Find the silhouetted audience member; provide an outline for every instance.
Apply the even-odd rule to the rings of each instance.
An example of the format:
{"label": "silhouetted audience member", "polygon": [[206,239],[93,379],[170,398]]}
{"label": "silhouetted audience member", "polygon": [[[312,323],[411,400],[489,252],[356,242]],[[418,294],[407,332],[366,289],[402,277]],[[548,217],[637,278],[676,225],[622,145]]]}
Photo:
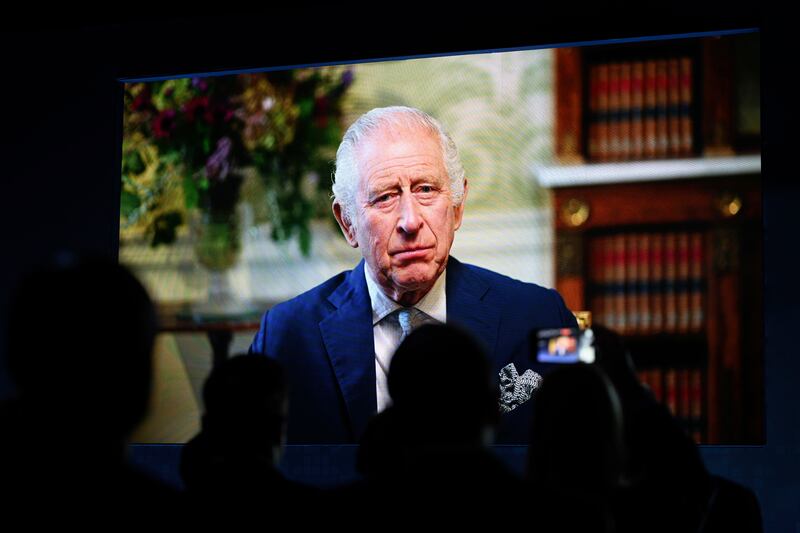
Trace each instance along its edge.
{"label": "silhouetted audience member", "polygon": [[[220,510],[232,510],[234,506],[260,513],[269,508],[272,517],[276,518],[298,504],[310,504],[318,491],[286,479],[277,468],[285,436],[286,417],[288,405],[287,385],[280,362],[262,355],[238,355],[225,361],[213,369],[203,388],[204,412],[201,432],[184,447],[180,470],[189,497],[196,503],[203,505],[218,505]],[[260,505],[243,506],[247,503]]]}
{"label": "silhouetted audience member", "polygon": [[762,530],[760,508],[754,494],[742,486],[708,473],[696,445],[672,416],[666,406],[658,403],[648,389],[641,384],[636,375],[632,361],[620,336],[601,326],[593,326],[598,366],[602,367],[613,383],[621,401],[625,423],[625,439],[629,454],[629,471],[632,485],[619,493],[616,514],[618,531],[643,531],[666,532],[701,531],[707,533],[732,530],[758,532]]}
{"label": "silhouetted audience member", "polygon": [[499,418],[497,385],[484,352],[475,340],[466,333],[450,325],[425,325],[412,332],[399,347],[391,362],[388,378],[388,385],[393,404],[371,421],[361,443],[357,466],[367,479],[368,502],[386,501],[395,508],[395,520],[420,521],[422,516],[452,523],[469,523],[478,519],[507,522],[523,511],[518,506],[525,501],[523,482],[495,457],[487,447]]}
{"label": "silhouetted audience member", "polygon": [[396,480],[402,478],[406,471],[409,451],[409,431],[403,426],[394,406],[389,406],[383,411],[375,415],[369,422],[360,442],[356,460],[356,470],[371,484],[379,484],[388,480]]}
{"label": "silhouetted audience member", "polygon": [[126,439],[147,410],[152,380],[152,348],[157,325],[154,307],[144,288],[128,270],[112,261],[64,255],[53,265],[26,276],[15,289],[9,310],[8,353],[9,373],[16,388],[16,396],[4,404],[0,416],[4,436],[0,445],[0,461],[4,486],[13,488],[7,509],[13,513],[35,504],[38,512],[26,516],[28,525],[40,521],[87,525],[114,525],[110,518],[141,524],[175,509],[177,492],[126,464]]}
{"label": "silhouetted audience member", "polygon": [[724,533],[732,531],[738,531],[752,533],[759,533],[763,531],[762,516],[759,502],[753,491],[739,484],[712,474],[711,481],[712,488],[707,507],[697,529],[698,533]]}
{"label": "silhouetted audience member", "polygon": [[543,508],[540,527],[547,531],[559,530],[572,531],[615,531],[613,512],[613,501],[617,491],[625,482],[626,458],[623,434],[623,417],[619,399],[610,381],[603,372],[594,366],[578,363],[563,366],[549,373],[536,393],[529,451],[528,477],[532,487],[533,497]]}

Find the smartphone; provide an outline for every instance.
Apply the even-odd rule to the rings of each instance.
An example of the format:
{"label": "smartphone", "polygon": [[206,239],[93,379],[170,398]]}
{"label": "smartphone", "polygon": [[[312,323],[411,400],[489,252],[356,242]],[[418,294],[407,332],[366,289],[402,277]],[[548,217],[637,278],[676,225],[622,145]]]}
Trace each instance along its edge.
{"label": "smartphone", "polygon": [[595,361],[594,335],[591,329],[567,328],[533,330],[531,343],[533,347],[535,360],[542,363],[571,364],[580,362],[590,364]]}

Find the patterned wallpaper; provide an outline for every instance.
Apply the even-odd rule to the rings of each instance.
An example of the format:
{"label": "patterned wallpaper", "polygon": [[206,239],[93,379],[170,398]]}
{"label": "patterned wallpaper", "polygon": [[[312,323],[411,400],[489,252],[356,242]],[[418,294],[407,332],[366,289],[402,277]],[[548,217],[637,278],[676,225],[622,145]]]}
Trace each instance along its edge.
{"label": "patterned wallpaper", "polygon": [[439,119],[454,139],[459,149],[471,187],[468,208],[483,210],[540,207],[546,203],[547,197],[531,178],[531,163],[549,164],[552,158],[553,75],[552,71],[553,53],[548,50],[526,51],[420,59],[358,65],[347,103],[348,123],[375,106],[406,105],[418,107]]}

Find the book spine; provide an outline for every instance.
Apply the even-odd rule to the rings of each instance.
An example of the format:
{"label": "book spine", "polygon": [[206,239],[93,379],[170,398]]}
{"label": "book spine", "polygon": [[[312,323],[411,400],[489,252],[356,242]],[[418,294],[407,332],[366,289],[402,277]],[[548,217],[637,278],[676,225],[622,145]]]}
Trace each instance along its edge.
{"label": "book spine", "polygon": [[598,76],[597,85],[597,107],[598,111],[597,118],[597,161],[609,161],[609,155],[609,66],[606,64],[602,64],[597,67]]}
{"label": "book spine", "polygon": [[615,309],[615,297],[614,274],[615,269],[614,252],[614,244],[613,237],[609,236],[602,237],[603,277],[603,295],[603,314],[606,321],[606,326],[610,329],[617,330],[617,323]]}
{"label": "book spine", "polygon": [[665,401],[666,405],[673,417],[678,417],[677,402],[677,374],[675,369],[670,368],[665,371]]}
{"label": "book spine", "polygon": [[619,129],[619,148],[618,159],[626,161],[631,159],[631,68],[631,62],[624,62],[619,65],[619,109],[618,113]]}
{"label": "book spine", "polygon": [[699,369],[692,369],[690,375],[690,385],[691,389],[690,398],[691,405],[690,409],[690,413],[692,424],[692,431],[693,437],[696,442],[702,442],[704,434],[702,425],[704,412],[703,405],[703,390],[702,371]]}
{"label": "book spine", "polygon": [[652,312],[650,300],[650,293],[652,281],[650,239],[649,234],[642,234],[639,236],[638,255],[638,290],[639,300],[638,307],[640,320],[639,323],[639,331],[643,333],[649,333],[652,328]]}
{"label": "book spine", "polygon": [[595,238],[590,241],[589,263],[591,290],[591,305],[592,319],[594,323],[606,325],[606,320],[604,314],[604,304],[603,300],[606,290],[603,277],[604,275],[604,268],[603,245],[602,238]]}
{"label": "book spine", "polygon": [[668,155],[677,157],[682,154],[680,105],[681,101],[680,68],[678,59],[671,59],[667,61],[668,93]]}
{"label": "book spine", "polygon": [[642,386],[652,394],[653,392],[653,387],[651,381],[651,372],[648,370],[641,370],[637,372],[637,376],[639,381]]}
{"label": "book spine", "polygon": [[620,67],[618,63],[612,63],[609,65],[608,92],[608,108],[609,140],[608,159],[611,161],[617,161],[620,157],[620,126],[619,121],[620,107]]}
{"label": "book spine", "polygon": [[663,234],[651,234],[651,282],[650,289],[651,331],[658,334],[664,330],[664,291],[663,287],[664,281]]}
{"label": "book spine", "polygon": [[664,236],[664,330],[668,332],[675,332],[677,327],[677,309],[676,286],[677,275],[676,254],[676,237],[674,233],[666,233]]}
{"label": "book spine", "polygon": [[703,250],[703,236],[700,232],[691,234],[690,251],[690,331],[695,332],[700,332],[704,326],[704,310],[703,306],[704,302]]}
{"label": "book spine", "polygon": [[664,403],[664,392],[662,370],[660,369],[651,369],[650,372],[650,379],[649,381],[653,395],[656,401],[660,403]]}
{"label": "book spine", "polygon": [[626,259],[625,248],[625,236],[621,234],[614,236],[613,240],[614,252],[614,309],[616,328],[618,333],[623,334],[627,332],[626,310],[625,293],[626,267],[625,263]]}
{"label": "book spine", "polygon": [[643,112],[644,142],[644,157],[649,159],[657,157],[657,129],[656,125],[657,109],[656,66],[655,61],[649,60],[644,63],[644,108]]}
{"label": "book spine", "polygon": [[640,61],[632,63],[631,77],[631,159],[642,159],[644,154],[644,64]]}
{"label": "book spine", "polygon": [[685,333],[689,331],[691,314],[689,289],[690,269],[690,257],[689,235],[685,232],[680,232],[677,237],[677,281],[676,285],[677,307],[677,331],[681,333]]}
{"label": "book spine", "polygon": [[668,107],[668,85],[667,62],[664,60],[656,60],[656,67],[656,157],[662,158],[668,156],[668,146],[669,132],[667,111]]}
{"label": "book spine", "polygon": [[677,374],[678,410],[680,422],[682,426],[687,432],[687,434],[691,434],[692,429],[691,400],[690,373],[689,369],[680,369]]}
{"label": "book spine", "polygon": [[598,126],[600,121],[598,100],[599,98],[599,66],[593,65],[590,69],[589,98],[589,118],[588,151],[590,160],[595,160],[599,157],[598,134]]}
{"label": "book spine", "polygon": [[681,97],[680,103],[681,145],[681,154],[685,157],[689,157],[693,154],[694,148],[694,143],[693,124],[691,112],[693,90],[692,63],[691,58],[684,57],[679,60]]}
{"label": "book spine", "polygon": [[634,234],[627,234],[625,237],[625,252],[626,256],[625,267],[625,274],[626,284],[625,291],[626,313],[626,328],[629,333],[635,333],[639,331],[640,316],[639,313],[639,293],[638,289],[639,281],[639,264],[638,235]]}

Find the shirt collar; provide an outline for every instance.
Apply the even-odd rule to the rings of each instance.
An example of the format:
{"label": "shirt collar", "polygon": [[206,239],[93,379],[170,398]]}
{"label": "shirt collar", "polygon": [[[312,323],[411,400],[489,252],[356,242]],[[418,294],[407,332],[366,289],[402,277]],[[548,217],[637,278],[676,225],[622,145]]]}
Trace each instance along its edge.
{"label": "shirt collar", "polygon": [[[414,307],[429,316],[442,323],[446,323],[446,269],[439,276],[433,286]],[[369,266],[365,263],[364,271],[372,308],[373,326],[402,306],[388,297],[373,278]]]}

